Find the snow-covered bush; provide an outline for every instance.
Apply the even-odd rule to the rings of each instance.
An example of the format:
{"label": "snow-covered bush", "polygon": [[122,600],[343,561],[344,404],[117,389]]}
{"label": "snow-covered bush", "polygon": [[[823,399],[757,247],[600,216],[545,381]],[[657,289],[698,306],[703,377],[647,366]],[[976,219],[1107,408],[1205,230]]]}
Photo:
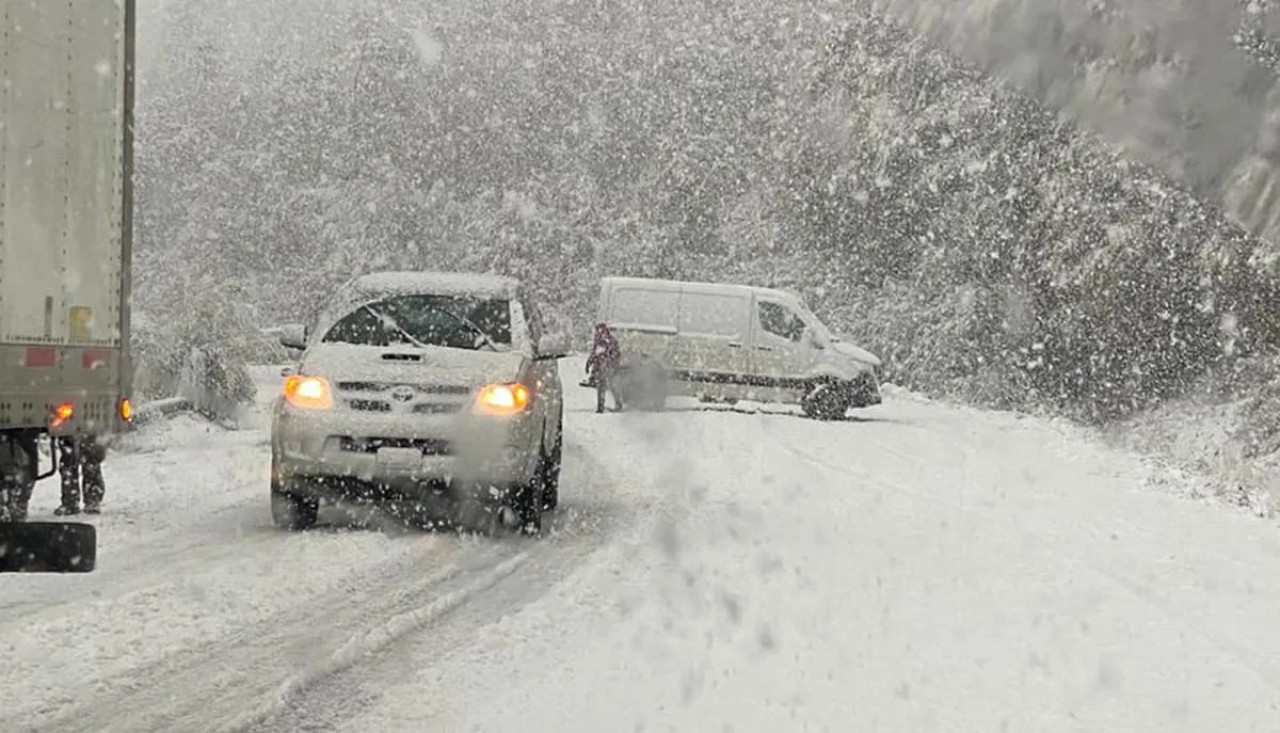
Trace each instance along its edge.
{"label": "snow-covered bush", "polygon": [[135,366],[134,391],[139,402],[170,397],[184,397],[198,410],[216,419],[234,419],[239,407],[254,401],[256,389],[245,367],[250,364],[281,363],[286,359],[283,347],[264,336],[248,308],[243,303],[226,298],[223,288],[175,288],[168,288],[168,298],[157,298],[135,318],[132,343]]}
{"label": "snow-covered bush", "polygon": [[1265,357],[1249,360],[1248,374],[1236,385],[1237,395],[1243,396],[1239,433],[1236,437],[1242,446],[1246,458],[1260,458],[1271,456],[1280,459],[1280,355],[1273,353]]}

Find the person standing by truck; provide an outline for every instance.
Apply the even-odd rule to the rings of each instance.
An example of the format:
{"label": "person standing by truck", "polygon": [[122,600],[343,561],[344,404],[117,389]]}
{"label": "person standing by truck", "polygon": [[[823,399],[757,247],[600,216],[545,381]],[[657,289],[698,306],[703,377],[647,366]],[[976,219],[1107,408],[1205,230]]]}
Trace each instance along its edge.
{"label": "person standing by truck", "polygon": [[79,514],[81,510],[81,501],[83,497],[83,511],[88,514],[99,514],[105,490],[101,467],[106,453],[105,446],[92,434],[77,436],[65,436],[57,439],[60,460],[59,467],[61,482],[61,505],[54,511],[58,516]]}

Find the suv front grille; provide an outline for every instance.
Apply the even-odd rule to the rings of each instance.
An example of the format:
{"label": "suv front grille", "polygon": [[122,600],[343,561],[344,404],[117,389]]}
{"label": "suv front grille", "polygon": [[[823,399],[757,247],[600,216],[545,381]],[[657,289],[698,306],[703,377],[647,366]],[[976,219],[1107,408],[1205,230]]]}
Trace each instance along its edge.
{"label": "suv front grille", "polygon": [[454,385],[424,384],[409,384],[363,381],[341,381],[336,384],[337,391],[348,392],[385,392],[398,387],[404,386],[413,388],[417,393],[435,395],[467,395],[472,391],[469,387]]}
{"label": "suv front grille", "polygon": [[383,447],[394,448],[405,448],[421,450],[424,456],[437,456],[450,455],[452,450],[450,442],[442,439],[422,438],[397,438],[385,437],[355,438],[351,436],[331,436],[331,440],[336,440],[341,451],[357,453],[376,453],[378,449]]}
{"label": "suv front grille", "polygon": [[369,381],[340,381],[335,384],[340,398],[347,408],[355,411],[387,414],[392,413],[404,413],[424,415],[443,415],[460,413],[465,406],[466,398],[472,391],[469,387],[454,385],[394,383]]}

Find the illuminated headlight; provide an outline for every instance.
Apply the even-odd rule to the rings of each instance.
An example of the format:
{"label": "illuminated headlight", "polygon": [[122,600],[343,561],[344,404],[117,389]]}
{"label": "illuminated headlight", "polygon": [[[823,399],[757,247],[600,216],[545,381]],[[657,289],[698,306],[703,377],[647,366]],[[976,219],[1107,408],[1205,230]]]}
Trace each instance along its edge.
{"label": "illuminated headlight", "polygon": [[521,413],[528,408],[531,398],[530,390],[524,385],[517,383],[508,384],[492,384],[485,387],[478,393],[472,411],[478,414],[499,415],[513,415]]}
{"label": "illuminated headlight", "polygon": [[327,410],[333,407],[332,391],[329,383],[324,377],[295,375],[287,379],[284,388],[284,398],[290,404],[299,408],[313,410]]}

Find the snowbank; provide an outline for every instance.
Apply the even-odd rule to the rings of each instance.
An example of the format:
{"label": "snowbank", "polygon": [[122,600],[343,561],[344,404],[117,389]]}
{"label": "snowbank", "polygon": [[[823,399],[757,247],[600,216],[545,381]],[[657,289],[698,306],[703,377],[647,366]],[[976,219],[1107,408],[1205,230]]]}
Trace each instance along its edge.
{"label": "snowbank", "polygon": [[1275,378],[1280,367],[1280,359],[1253,359],[1240,365],[1243,377],[1219,371],[1210,374],[1188,395],[1100,429],[1100,433],[1108,442],[1140,451],[1179,468],[1205,476],[1214,495],[1270,517],[1280,508],[1280,405]]}

